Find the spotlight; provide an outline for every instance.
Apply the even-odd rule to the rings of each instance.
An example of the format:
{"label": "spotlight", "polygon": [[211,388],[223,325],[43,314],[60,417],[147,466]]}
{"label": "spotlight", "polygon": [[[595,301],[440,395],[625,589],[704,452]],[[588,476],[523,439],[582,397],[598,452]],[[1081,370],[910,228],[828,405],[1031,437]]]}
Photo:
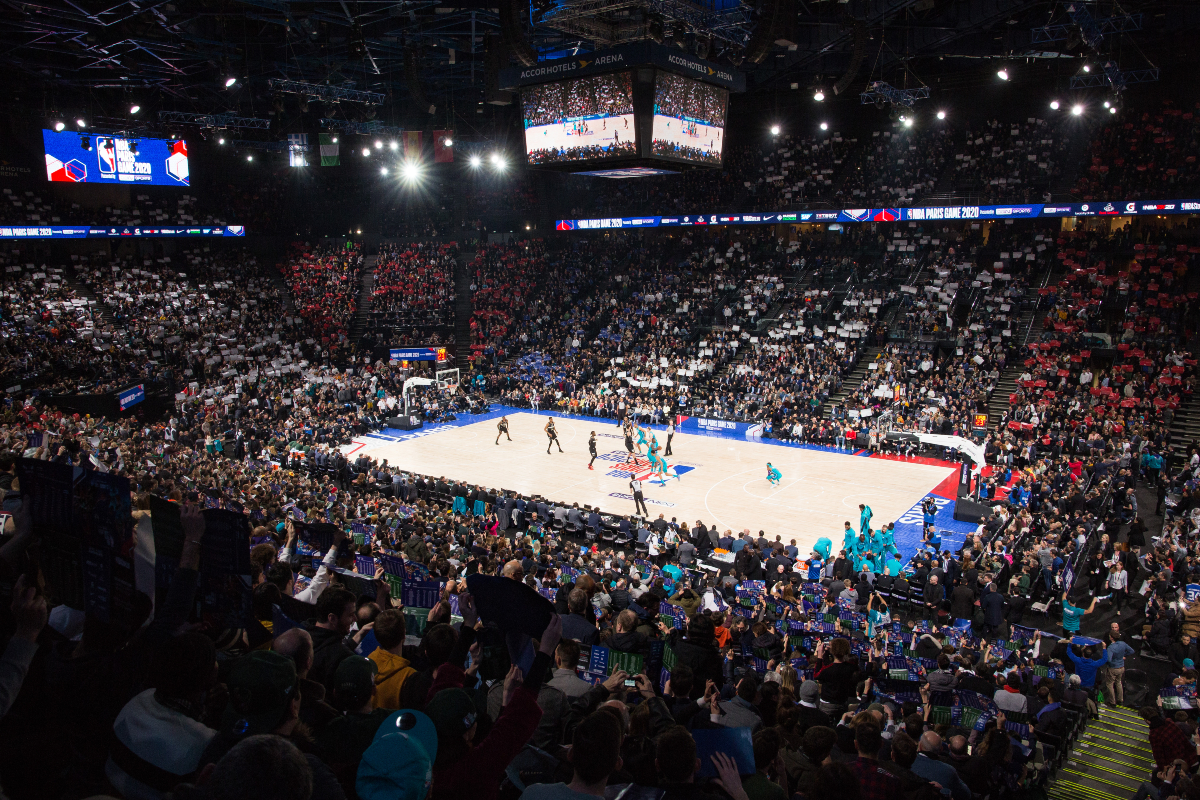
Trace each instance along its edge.
{"label": "spotlight", "polygon": [[821,122],[819,128],[823,131],[827,131],[828,129],[828,123],[824,122]]}
{"label": "spotlight", "polygon": [[1060,103],[1056,100],[1052,100],[1049,107],[1053,110],[1058,110],[1060,107]]}
{"label": "spotlight", "polygon": [[1109,101],[1105,100],[1102,105],[1105,109],[1110,108],[1111,105]]}
{"label": "spotlight", "polygon": [[1084,64],[1081,70],[1085,73],[1090,73],[1090,65],[1088,64]]}
{"label": "spotlight", "polygon": [[913,123],[913,117],[905,117],[902,121],[905,127],[912,127]]}
{"label": "spotlight", "polygon": [[997,72],[997,77],[1003,81],[1009,81],[1009,76],[1007,69],[1000,69]]}
{"label": "spotlight", "polygon": [[85,128],[87,127],[85,121],[82,119],[77,119],[76,122],[77,127],[81,128]]}
{"label": "spotlight", "polygon": [[777,124],[770,126],[770,132],[772,136],[778,136],[781,132],[781,127]]}
{"label": "spotlight", "polygon": [[218,140],[218,145],[224,145],[225,143],[225,138],[221,136]]}
{"label": "spotlight", "polygon": [[813,96],[814,101],[820,102],[825,99],[825,95],[823,91],[817,88]]}
{"label": "spotlight", "polygon": [[386,167],[381,167],[380,172],[380,174],[386,176],[388,173],[388,168]]}
{"label": "spotlight", "polygon": [[136,115],[140,110],[140,105],[135,104],[130,107],[129,113],[132,115]]}
{"label": "spotlight", "polygon": [[252,155],[247,155],[247,160],[248,162],[252,162],[254,159],[253,155],[251,154]]}
{"label": "spotlight", "polygon": [[382,147],[382,142],[379,140],[375,140],[374,145],[375,149],[381,149]]}
{"label": "spotlight", "polygon": [[477,155],[473,155],[469,157],[469,164],[472,168],[477,169],[482,165],[482,159]]}
{"label": "spotlight", "polygon": [[[398,143],[394,140],[389,143],[389,149],[395,152],[398,148]],[[378,142],[376,146],[378,147]]]}
{"label": "spotlight", "polygon": [[225,87],[230,88],[236,84],[237,80],[235,77],[228,77],[225,82]]}
{"label": "spotlight", "polygon": [[371,152],[369,148],[365,148],[362,150],[362,154],[365,158],[366,157],[370,156]]}
{"label": "spotlight", "polygon": [[1084,110],[1084,106],[1080,104],[1077,104],[1072,107],[1071,112],[1073,116],[1079,116],[1083,114]]}
{"label": "spotlight", "polygon": [[531,225],[527,224],[525,227],[526,231],[531,230]]}
{"label": "spotlight", "polygon": [[83,150],[87,151],[91,151],[91,141],[89,137],[83,136],[80,140],[80,145]]}
{"label": "spotlight", "polygon": [[415,162],[408,162],[404,164],[402,173],[405,180],[410,182],[419,179],[421,176],[421,168],[419,164]]}
{"label": "spotlight", "polygon": [[493,152],[490,158],[492,164],[497,170],[501,170],[505,168],[506,164],[505,160],[502,154],[498,152]]}
{"label": "spotlight", "polygon": [[54,129],[56,132],[60,132],[64,130],[66,126],[62,121],[56,121],[54,124]]}
{"label": "spotlight", "polygon": [[1108,110],[1110,114],[1114,114],[1117,113],[1117,108],[1114,106],[1110,106]]}
{"label": "spotlight", "polygon": [[334,135],[331,139],[331,143],[335,144],[338,143],[338,137]]}
{"label": "spotlight", "polygon": [[453,139],[447,136],[443,141],[444,147],[449,148],[453,146]]}
{"label": "spotlight", "polygon": [[361,235],[362,231],[360,227],[359,229],[355,230],[357,234]]}
{"label": "spotlight", "polygon": [[936,115],[938,120],[944,120],[946,117],[946,112],[943,110],[939,110]]}

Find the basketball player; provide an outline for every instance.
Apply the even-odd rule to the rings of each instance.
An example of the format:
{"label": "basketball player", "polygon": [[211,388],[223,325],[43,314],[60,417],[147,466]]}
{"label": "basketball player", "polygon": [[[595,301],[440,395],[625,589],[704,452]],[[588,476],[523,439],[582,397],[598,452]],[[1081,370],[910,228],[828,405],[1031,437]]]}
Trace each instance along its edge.
{"label": "basketball player", "polygon": [[632,424],[627,419],[623,425],[624,430],[625,446],[627,450],[627,457],[622,463],[628,463],[631,459],[636,469],[638,462],[633,436]]}
{"label": "basketball player", "polygon": [[551,446],[558,444],[559,453],[563,452],[561,445],[558,440],[557,433],[554,426],[554,419],[551,415],[544,429],[548,437],[548,443],[547,454],[551,454]]}
{"label": "basketball player", "polygon": [[499,443],[499,439],[501,435],[505,436],[511,442],[511,437],[509,434],[509,423],[506,416],[502,416],[502,417],[498,424],[498,434],[495,442],[498,447]]}
{"label": "basketball player", "polygon": [[779,485],[781,478],[781,473],[768,462],[767,465],[767,480],[774,485]]}
{"label": "basketball player", "polygon": [[588,443],[589,451],[591,458],[588,467],[589,470],[594,470],[593,464],[597,457],[597,443],[595,431],[592,431]]}

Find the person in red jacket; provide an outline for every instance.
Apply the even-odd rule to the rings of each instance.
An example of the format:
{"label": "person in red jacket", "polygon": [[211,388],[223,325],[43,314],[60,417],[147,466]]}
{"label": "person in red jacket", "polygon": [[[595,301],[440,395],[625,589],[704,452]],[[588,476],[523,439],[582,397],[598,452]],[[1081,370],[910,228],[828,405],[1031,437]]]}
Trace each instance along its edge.
{"label": "person in red jacket", "polygon": [[1139,713],[1149,726],[1149,739],[1156,764],[1159,769],[1164,769],[1177,759],[1185,761],[1190,769],[1197,761],[1199,748],[1188,740],[1187,735],[1172,721],[1164,717],[1161,713],[1162,697],[1157,698],[1158,707],[1148,706],[1142,708]]}
{"label": "person in red jacket", "polygon": [[542,711],[537,703],[538,693],[561,636],[561,619],[555,613],[541,636],[537,653],[526,676],[514,664],[504,680],[501,712],[487,736],[477,744],[472,744],[476,731],[476,709],[473,697],[462,688],[464,673],[461,662],[451,661],[438,668],[425,712],[433,721],[438,733],[438,754],[434,764],[430,800],[449,800],[467,797],[477,800],[495,800],[506,767],[528,742],[540,722]]}

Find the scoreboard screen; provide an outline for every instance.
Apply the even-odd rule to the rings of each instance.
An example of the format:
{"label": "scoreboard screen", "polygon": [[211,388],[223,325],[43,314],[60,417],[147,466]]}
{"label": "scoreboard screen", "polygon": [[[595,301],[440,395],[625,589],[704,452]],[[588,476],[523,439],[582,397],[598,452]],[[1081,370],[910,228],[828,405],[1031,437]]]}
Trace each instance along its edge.
{"label": "scoreboard screen", "polygon": [[43,130],[47,181],[54,182],[190,186],[187,142],[181,139],[125,138],[120,136]]}
{"label": "scoreboard screen", "polygon": [[631,73],[625,71],[527,87],[522,90],[526,153],[530,164],[546,164],[636,157],[638,153]]}
{"label": "scoreboard screen", "polygon": [[722,160],[729,93],[726,89],[660,70],[656,76],[653,117],[651,156],[720,166]]}

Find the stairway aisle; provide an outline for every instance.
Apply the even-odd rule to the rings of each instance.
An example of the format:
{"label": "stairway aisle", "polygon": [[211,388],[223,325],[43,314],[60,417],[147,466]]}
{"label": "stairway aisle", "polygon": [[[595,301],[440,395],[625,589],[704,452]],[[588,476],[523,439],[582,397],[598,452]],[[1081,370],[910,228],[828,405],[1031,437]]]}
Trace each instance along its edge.
{"label": "stairway aisle", "polygon": [[860,356],[855,368],[843,382],[841,389],[824,404],[822,410],[822,417],[828,419],[833,405],[843,405],[847,397],[860,387],[868,371],[868,365],[874,362],[882,350],[882,347],[872,346],[865,349]]}
{"label": "stairway aisle", "polygon": [[454,321],[454,332],[456,359],[456,365],[461,371],[469,368],[470,340],[470,321],[473,310],[473,306],[470,288],[471,282],[471,264],[476,258],[476,252],[460,252],[457,257],[454,275],[455,294]]}
{"label": "stairway aisle", "polygon": [[373,303],[374,274],[378,260],[378,255],[366,255],[363,260],[363,267],[360,276],[360,287],[357,298],[355,315],[351,323],[350,334],[351,341],[358,341],[366,329]]}
{"label": "stairway aisle", "polygon": [[1142,781],[1149,780],[1154,768],[1146,723],[1131,709],[1101,707],[1099,720],[1091,721],[1078,739],[1047,789],[1048,796],[1054,800],[1128,800],[1134,797]]}

